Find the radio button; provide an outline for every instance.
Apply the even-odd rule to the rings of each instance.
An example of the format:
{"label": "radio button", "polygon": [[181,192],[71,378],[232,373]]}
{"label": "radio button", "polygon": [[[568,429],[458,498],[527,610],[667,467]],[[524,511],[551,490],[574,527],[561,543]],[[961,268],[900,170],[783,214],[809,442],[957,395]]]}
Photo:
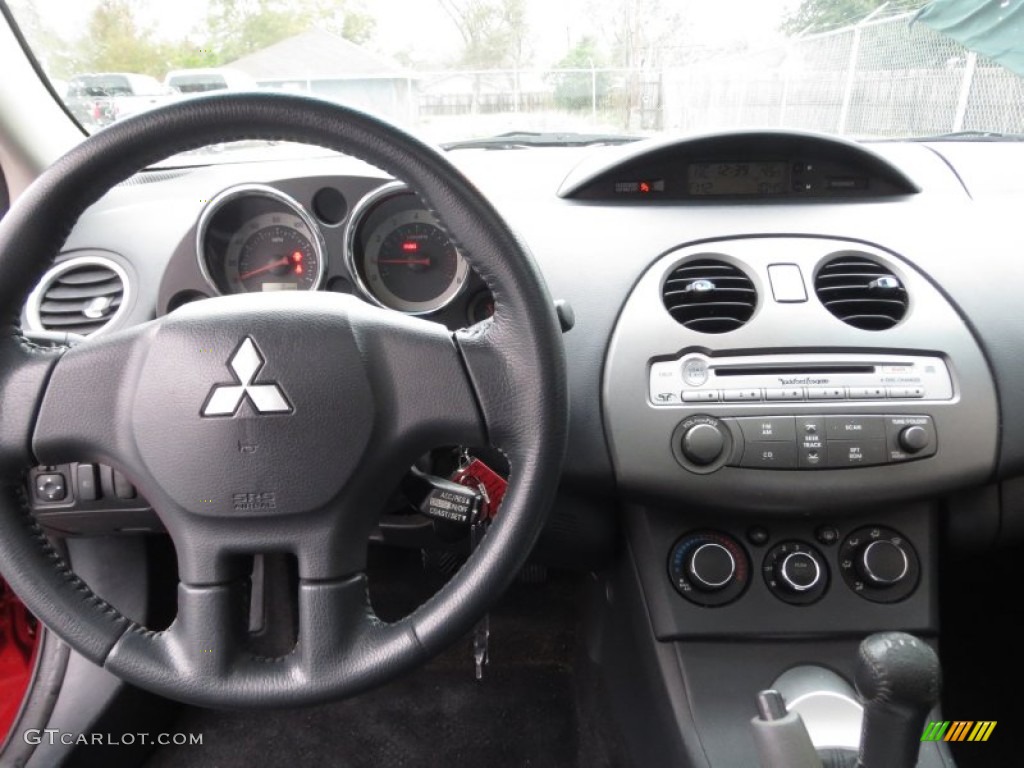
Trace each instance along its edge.
{"label": "radio button", "polygon": [[787,417],[771,417],[741,418],[737,419],[745,439],[750,442],[783,441],[792,443],[796,438],[795,420],[793,416]]}
{"label": "radio button", "polygon": [[715,390],[684,390],[682,393],[682,402],[716,402],[719,398],[719,392]]}
{"label": "radio button", "polygon": [[909,387],[888,387],[888,397],[894,399],[906,399],[923,398],[925,393],[923,387],[917,386]]}
{"label": "radio button", "polygon": [[727,389],[722,391],[722,400],[728,402],[735,402],[758,401],[762,399],[761,393],[761,389]]}
{"label": "radio button", "polygon": [[876,440],[830,440],[827,444],[828,468],[842,468],[877,465],[887,463],[887,456],[886,443],[884,439]]}
{"label": "radio button", "polygon": [[790,401],[803,400],[804,396],[804,390],[800,387],[793,387],[789,388],[770,388],[765,390],[765,399],[771,401]]}
{"label": "radio button", "polygon": [[703,359],[699,358],[691,358],[684,362],[682,368],[682,375],[686,384],[696,387],[701,386],[707,382],[709,375],[709,370],[707,362]]}
{"label": "radio button", "polygon": [[849,387],[849,395],[850,399],[885,399],[887,395],[885,387]]}
{"label": "radio button", "polygon": [[826,466],[826,451],[823,444],[813,445],[808,445],[806,441],[798,447],[798,467],[806,469],[822,468]]}
{"label": "radio button", "polygon": [[823,400],[846,399],[845,387],[807,387],[807,398],[813,400]]}
{"label": "radio button", "polygon": [[832,440],[884,439],[886,435],[884,418],[877,416],[868,416],[854,417],[839,416],[826,418],[827,439]]}
{"label": "radio button", "polygon": [[763,442],[747,444],[744,451],[740,466],[748,468],[771,469],[793,469],[797,468],[796,445],[792,442]]}

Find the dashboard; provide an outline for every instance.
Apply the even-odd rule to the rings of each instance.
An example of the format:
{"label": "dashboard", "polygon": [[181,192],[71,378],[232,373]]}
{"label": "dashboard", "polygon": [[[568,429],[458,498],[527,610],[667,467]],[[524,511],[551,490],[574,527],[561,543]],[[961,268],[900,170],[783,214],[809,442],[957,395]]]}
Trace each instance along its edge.
{"label": "dashboard", "polygon": [[[537,258],[554,297],[571,305],[577,325],[565,335],[572,400],[565,487],[723,508],[791,513],[929,496],[1024,471],[1024,395],[1014,383],[1022,373],[1015,332],[1023,331],[1009,286],[1024,278],[1011,227],[1022,190],[1009,189],[990,168],[1014,161],[1020,149],[1012,145],[956,146],[956,168],[941,145],[898,143],[866,145],[800,134],[769,132],[644,142],[620,148],[555,148],[513,152],[462,150],[450,155],[519,231]],[[336,156],[260,161],[149,170],[118,186],[83,216],[69,238],[60,260],[30,300],[23,322],[33,331],[101,332],[137,323],[206,297],[235,291],[320,290],[354,293],[368,301],[456,328],[487,320],[494,300],[445,229],[401,183],[354,159]],[[803,440],[809,419],[824,428],[858,422],[860,446],[828,433],[819,445]],[[762,190],[747,179],[781,174],[787,188]],[[710,174],[711,190],[692,185]]]}

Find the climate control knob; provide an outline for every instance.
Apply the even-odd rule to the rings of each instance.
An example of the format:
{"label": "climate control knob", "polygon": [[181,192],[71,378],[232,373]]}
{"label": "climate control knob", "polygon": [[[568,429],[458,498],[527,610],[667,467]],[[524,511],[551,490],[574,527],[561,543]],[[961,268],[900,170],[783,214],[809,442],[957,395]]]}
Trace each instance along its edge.
{"label": "climate control knob", "polygon": [[909,560],[906,551],[903,547],[889,539],[877,539],[869,543],[860,551],[856,564],[856,568],[863,579],[878,587],[887,587],[900,582],[907,574],[909,570]]}
{"label": "climate control knob", "polygon": [[704,591],[713,591],[726,587],[732,580],[735,575],[736,565],[734,556],[726,546],[716,542],[708,542],[700,545],[690,556],[688,568],[693,580],[694,586]]}
{"label": "climate control knob", "polygon": [[822,575],[822,569],[815,557],[808,552],[792,552],[784,557],[776,566],[777,579],[783,587],[794,592],[804,592],[812,589],[821,582]]}
{"label": "climate control knob", "polygon": [[750,568],[748,558],[741,544],[730,536],[716,531],[705,530],[690,533],[679,539],[670,550],[668,567],[669,577],[676,590],[689,601],[706,606],[724,605],[740,596],[748,585]]}
{"label": "climate control knob", "polygon": [[816,548],[805,542],[793,540],[781,543],[772,548],[766,556],[763,569],[767,586],[781,600],[796,605],[808,604],[814,602],[824,594],[828,585],[828,567],[824,558]]}
{"label": "climate control knob", "polygon": [[896,602],[910,595],[916,587],[920,572],[920,566],[917,554],[910,542],[896,530],[883,526],[869,526],[856,530],[847,536],[839,550],[840,570],[844,580],[851,589],[862,597],[875,602]]}

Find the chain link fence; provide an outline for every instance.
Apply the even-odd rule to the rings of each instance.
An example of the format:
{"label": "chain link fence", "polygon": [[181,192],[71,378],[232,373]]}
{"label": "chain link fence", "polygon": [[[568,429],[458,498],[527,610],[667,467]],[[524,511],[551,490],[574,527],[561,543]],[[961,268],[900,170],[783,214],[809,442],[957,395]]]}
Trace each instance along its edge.
{"label": "chain link fence", "polygon": [[684,131],[770,126],[814,130],[865,138],[893,138],[964,131],[1024,132],[1024,79],[914,20],[911,13],[866,22],[827,33],[795,39],[780,47],[738,57],[710,59],[692,66],[666,71],[664,79],[664,127]]}
{"label": "chain link fence", "polygon": [[913,12],[871,19],[835,31],[793,38],[776,47],[742,54],[721,54],[678,67],[631,69],[590,68],[412,72],[328,77],[313,81],[260,81],[263,86],[304,90],[379,111],[439,141],[494,135],[513,131],[611,133],[691,132],[770,127],[811,130],[860,138],[895,138],[965,131],[1024,133],[1024,79],[913,19]]}

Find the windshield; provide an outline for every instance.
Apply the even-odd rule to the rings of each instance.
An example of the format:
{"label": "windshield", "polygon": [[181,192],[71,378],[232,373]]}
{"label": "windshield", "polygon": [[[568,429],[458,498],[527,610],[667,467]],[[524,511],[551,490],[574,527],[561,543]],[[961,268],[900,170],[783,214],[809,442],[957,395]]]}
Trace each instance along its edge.
{"label": "windshield", "polygon": [[586,0],[175,0],[9,0],[9,5],[35,55],[75,119],[89,132],[158,105],[211,92],[258,88],[310,94],[376,112],[435,141],[457,146],[487,146],[466,140],[512,133],[517,137],[494,146],[529,146],[529,134],[543,134],[545,147],[586,133],[599,143],[625,137],[749,128],[801,128],[867,140],[949,135],[992,138],[1024,133],[1024,0]]}

